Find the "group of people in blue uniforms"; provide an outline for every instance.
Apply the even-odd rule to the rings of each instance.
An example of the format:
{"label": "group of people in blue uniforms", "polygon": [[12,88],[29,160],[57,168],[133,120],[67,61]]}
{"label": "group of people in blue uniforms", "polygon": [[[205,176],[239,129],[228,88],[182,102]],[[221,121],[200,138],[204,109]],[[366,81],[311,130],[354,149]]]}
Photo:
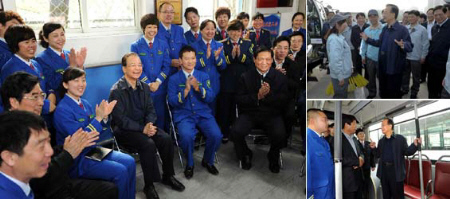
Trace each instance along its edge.
{"label": "group of people in blue uniforms", "polygon": [[[101,188],[113,194],[103,194],[103,198],[134,198],[136,180],[135,175],[136,167],[133,157],[124,153],[113,151],[100,162],[87,158],[86,154],[95,148],[97,140],[104,140],[113,133],[119,144],[138,152],[145,180],[144,192],[147,198],[159,198],[153,183],[160,181],[178,191],[182,191],[186,188],[174,177],[172,137],[168,134],[170,124],[169,111],[173,112],[173,121],[180,137],[180,146],[188,161],[184,173],[188,179],[194,176],[194,163],[193,150],[196,133],[201,132],[206,138],[206,147],[201,165],[214,175],[220,173],[214,165],[215,154],[222,143],[227,143],[229,136],[238,130],[231,128],[237,116],[236,111],[243,114],[272,113],[277,116],[276,133],[268,132],[269,137],[279,138],[269,153],[270,171],[279,173],[279,151],[290,129],[284,126],[280,110],[288,100],[300,105],[300,94],[304,83],[305,57],[304,45],[305,37],[304,30],[297,21],[305,19],[303,13],[296,13],[293,18],[293,28],[285,31],[282,39],[290,47],[293,40],[302,44],[288,49],[290,56],[285,55],[286,62],[293,63],[289,69],[273,65],[274,55],[269,31],[263,29],[264,16],[258,12],[253,18],[253,28],[247,29],[241,21],[249,20],[248,14],[240,13],[240,19],[229,21],[231,16],[229,8],[219,8],[215,15],[216,22],[208,19],[199,24],[198,10],[192,7],[187,8],[184,15],[191,29],[184,33],[183,28],[172,23],[174,16],[174,7],[169,2],[159,5],[157,14],[145,14],[139,24],[144,35],[131,45],[130,52],[122,57],[122,70],[125,75],[112,86],[109,99],[94,106],[82,97],[86,88],[86,75],[84,67],[87,51],[84,47],[78,51],[63,49],[66,41],[64,26],[53,22],[45,23],[39,35],[40,45],[46,49],[36,56],[37,40],[34,32],[17,13],[10,11],[0,12],[0,51],[2,98],[6,112],[30,111],[41,116],[47,124],[44,129],[50,132],[55,153],[51,158],[48,173],[32,185],[31,193],[35,192],[37,197],[58,198],[64,193],[78,194],[81,190],[70,190],[49,196],[39,184],[48,183],[46,190],[75,182],[67,179],[94,179],[104,184],[93,186],[86,193],[96,192]],[[246,132],[240,132],[235,145],[239,159],[244,162],[243,169],[251,169],[251,158],[239,152]],[[251,71],[250,77],[258,77],[257,84],[243,83],[241,75]],[[249,104],[236,98],[239,86],[239,95],[253,97],[257,104]],[[157,150],[162,160],[163,172],[161,179],[156,157]],[[38,82],[14,86],[21,78]],[[288,90],[288,78],[297,84],[294,90]],[[8,181],[12,177],[2,172],[0,181]],[[81,143],[76,150],[70,147],[71,140]],[[50,181],[55,176],[64,176],[64,182]],[[0,196],[8,192],[8,188],[2,187],[0,183]],[[260,62],[254,62],[259,57]],[[19,94],[13,95],[13,90]]]}

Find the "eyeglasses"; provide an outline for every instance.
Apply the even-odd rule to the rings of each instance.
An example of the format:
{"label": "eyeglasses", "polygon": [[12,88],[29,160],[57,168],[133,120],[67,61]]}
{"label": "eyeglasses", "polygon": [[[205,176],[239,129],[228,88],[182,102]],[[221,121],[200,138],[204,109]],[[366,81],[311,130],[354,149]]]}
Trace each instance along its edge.
{"label": "eyeglasses", "polygon": [[41,100],[47,99],[45,98],[47,97],[46,93],[42,93],[38,94],[34,94],[30,96],[25,96],[22,98],[34,101]]}
{"label": "eyeglasses", "polygon": [[172,11],[163,11],[160,13],[169,14],[174,14],[176,12]]}

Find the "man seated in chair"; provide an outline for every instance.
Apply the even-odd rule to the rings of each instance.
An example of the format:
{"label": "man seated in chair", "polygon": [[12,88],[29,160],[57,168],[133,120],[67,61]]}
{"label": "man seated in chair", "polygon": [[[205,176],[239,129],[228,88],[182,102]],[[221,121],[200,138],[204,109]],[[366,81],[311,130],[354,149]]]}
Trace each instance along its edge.
{"label": "man seated in chair", "polygon": [[273,61],[273,51],[264,46],[258,48],[254,55],[254,60],[256,68],[251,69],[242,75],[237,86],[236,96],[236,100],[238,107],[239,116],[234,124],[231,134],[231,139],[234,143],[237,156],[241,162],[243,170],[249,170],[251,167],[252,152],[248,147],[246,143],[245,138],[253,128],[262,128],[268,135],[271,142],[271,146],[267,156],[269,160],[269,168],[271,172],[278,173],[280,169],[279,159],[280,155],[280,150],[286,142],[286,133],[282,115],[281,113],[288,101],[288,82],[286,76],[271,66]]}
{"label": "man seated in chair", "polygon": [[[69,171],[74,164],[74,160],[78,157],[84,148],[94,145],[99,136],[99,132],[88,132],[80,130],[65,139],[64,145],[54,146],[53,149],[54,153],[51,157],[51,161],[48,167],[46,174],[41,178],[35,178],[29,182],[35,198],[46,198],[50,199],[69,198],[102,199],[114,199],[118,198],[118,190],[114,183],[100,180],[92,180],[76,178],[71,179],[69,176]],[[38,77],[25,72],[16,72],[6,78],[2,86],[1,92],[6,111],[26,111],[34,114],[39,117],[42,111],[42,107],[44,103],[45,95],[41,89]],[[12,122],[22,118],[18,118],[18,113],[14,113],[15,117],[8,121],[8,126],[0,125],[10,130],[18,124],[26,126],[26,122],[22,121]],[[48,133],[48,129],[42,129],[42,134]],[[10,198],[0,193],[0,198]],[[29,116],[22,114],[23,118]],[[30,127],[35,130],[40,131],[34,127]],[[6,147],[2,143],[0,146]]]}
{"label": "man seated in chair", "polygon": [[187,158],[187,164],[184,173],[189,180],[193,175],[194,169],[194,162],[193,153],[195,136],[197,132],[197,128],[206,136],[206,146],[202,162],[202,166],[207,168],[208,172],[216,176],[219,172],[214,165],[214,161],[215,153],[218,149],[221,143],[222,135],[208,104],[214,100],[214,94],[211,88],[209,76],[205,73],[194,69],[196,64],[196,53],[195,49],[189,46],[184,46],[179,53],[179,57],[182,69],[169,78],[168,89],[168,100],[173,109],[173,119],[179,133],[181,142],[180,145]]}
{"label": "man seated in chair", "polygon": [[182,191],[186,188],[174,177],[173,156],[174,151],[171,136],[159,128],[157,128],[155,123],[157,118],[150,94],[150,86],[139,80],[143,70],[141,61],[137,53],[128,53],[123,56],[122,61],[122,69],[124,76],[117,81],[112,87],[110,92],[109,101],[117,100],[117,103],[112,113],[112,119],[111,124],[115,136],[119,144],[127,146],[131,149],[137,150],[140,158],[145,183],[144,192],[147,198],[159,198],[154,186],[153,182],[161,181],[161,177],[157,161],[156,153],[159,152],[162,163],[163,174],[162,183],[171,186],[173,190]]}

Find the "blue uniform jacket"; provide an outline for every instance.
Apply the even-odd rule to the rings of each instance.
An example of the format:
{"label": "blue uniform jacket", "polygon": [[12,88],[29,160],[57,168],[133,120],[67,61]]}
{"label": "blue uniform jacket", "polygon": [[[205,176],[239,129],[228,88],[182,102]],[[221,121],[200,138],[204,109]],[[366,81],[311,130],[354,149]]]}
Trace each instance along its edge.
{"label": "blue uniform jacket", "polygon": [[[334,166],[333,161],[330,150],[329,145],[325,139],[319,136],[312,130],[308,128],[307,131],[307,166],[307,198],[310,198],[311,196],[316,194],[316,198],[318,195],[314,190],[322,188],[326,186],[331,186],[332,188],[326,190],[334,191]],[[334,193],[325,194],[329,196],[334,196]]]}
{"label": "blue uniform jacket", "polygon": [[219,93],[220,89],[220,76],[219,71],[226,69],[226,63],[224,54],[223,49],[221,52],[217,61],[214,56],[214,52],[218,49],[224,45],[212,39],[210,43],[211,47],[211,55],[209,59],[207,59],[207,47],[203,40],[201,40],[191,45],[196,50],[197,56],[197,62],[195,68],[208,74],[211,81],[211,87],[215,97]]}
{"label": "blue uniform jacket", "polygon": [[190,29],[189,31],[185,32],[184,34],[186,41],[187,39],[187,44],[190,45],[193,43],[197,42],[197,41],[201,40],[202,36],[201,37],[201,33],[200,31],[196,40],[195,37],[192,33]]}
{"label": "blue uniform jacket", "polygon": [[61,88],[62,76],[65,70],[70,66],[68,61],[70,52],[66,50],[63,50],[66,60],[62,59],[60,55],[56,54],[51,48],[47,48],[47,49],[37,55],[35,59],[40,65],[42,67],[44,76],[45,76],[47,85],[46,86],[49,92],[55,92],[59,102],[59,91]]}
{"label": "blue uniform jacket", "polygon": [[[34,70],[24,62],[15,56],[12,56],[10,60],[4,65],[2,69],[0,78],[2,83],[4,82],[7,77],[15,72],[22,71],[34,75],[38,77],[40,81],[40,86],[42,90],[43,91],[47,93],[49,92],[46,88],[46,81],[42,68],[38,62],[32,59],[30,60],[33,65],[35,69],[36,70]],[[45,114],[49,113],[50,107],[50,101],[47,99],[45,99],[42,111],[42,114]]]}
{"label": "blue uniform jacket", "polygon": [[178,122],[190,116],[198,115],[205,118],[209,118],[214,117],[208,104],[214,100],[214,94],[211,88],[210,80],[208,75],[202,71],[194,70],[193,75],[197,80],[200,83],[199,88],[200,92],[195,91],[192,86],[188,95],[184,99],[184,92],[185,88],[186,78],[182,70],[180,70],[169,78],[168,89],[168,100],[173,109],[174,122]]}
{"label": "blue uniform jacket", "polygon": [[24,192],[17,184],[10,180],[2,174],[0,174],[0,198],[9,199],[30,199],[34,198],[32,190],[30,193],[29,196],[26,196]]}
{"label": "blue uniform jacket", "polygon": [[8,43],[6,43],[2,41],[0,41],[0,72],[3,66],[13,55],[10,50],[7,44]]}
{"label": "blue uniform jacket", "polygon": [[[98,122],[95,118],[95,111],[86,99],[81,99],[81,103],[83,104],[85,111],[72,99],[69,96],[65,95],[63,99],[59,102],[55,110],[54,115],[54,126],[56,130],[56,141],[57,145],[63,145],[66,137],[73,134],[80,128],[88,132],[96,131],[100,133],[100,141],[106,135],[108,135],[109,128],[107,128],[107,124],[102,122]],[[72,169],[73,174],[77,176],[81,171],[81,164],[85,158],[85,154],[94,146],[88,147],[90,148],[85,148],[82,152],[74,161],[74,166]]]}
{"label": "blue uniform jacket", "polygon": [[[179,57],[179,52],[183,46],[187,45],[187,41],[184,37],[184,31],[182,27],[177,25],[171,24],[170,31],[171,31],[170,35],[169,33],[164,27],[162,23],[160,21],[158,31],[156,38],[166,41],[169,46],[170,59],[178,59]],[[169,76],[177,71],[175,67],[171,67]]]}
{"label": "blue uniform jacket", "polygon": [[254,44],[254,48],[253,50],[255,53],[258,48],[259,47],[263,45],[267,47],[267,48],[271,48],[272,46],[271,40],[270,31],[269,31],[265,29],[261,29],[260,34],[260,36],[258,42],[256,40],[256,32],[253,27],[248,30],[251,30],[249,37],[253,44]]}
{"label": "blue uniform jacket", "polygon": [[[305,50],[306,48],[306,29],[305,29],[301,27],[299,31],[302,32],[303,36],[304,34],[302,49],[300,50]],[[281,36],[286,36],[288,37],[294,32],[292,28],[290,28],[282,32]]]}
{"label": "blue uniform jacket", "polygon": [[161,84],[156,92],[151,92],[151,96],[152,95],[166,94],[166,85],[164,82],[168,77],[170,70],[171,60],[169,54],[169,48],[166,42],[162,40],[155,38],[153,44],[152,49],[149,48],[149,45],[146,41],[144,37],[142,37],[131,45],[131,51],[137,53],[139,56],[143,65],[143,72],[140,78],[140,80],[148,84],[156,81],[157,77],[162,81]]}
{"label": "blue uniform jacket", "polygon": [[216,29],[214,39],[215,40],[219,42],[220,42],[228,38],[229,36],[228,37],[228,33],[229,32],[225,31],[225,38],[222,37],[221,31],[217,28]]}
{"label": "blue uniform jacket", "polygon": [[240,55],[233,58],[232,56],[233,44],[230,38],[226,39],[228,40],[223,41],[225,60],[226,60],[227,66],[221,73],[220,83],[221,87],[221,92],[225,92],[232,93],[236,92],[236,87],[240,76],[254,66],[253,57],[253,43],[249,40],[241,39],[237,42],[240,47]]}

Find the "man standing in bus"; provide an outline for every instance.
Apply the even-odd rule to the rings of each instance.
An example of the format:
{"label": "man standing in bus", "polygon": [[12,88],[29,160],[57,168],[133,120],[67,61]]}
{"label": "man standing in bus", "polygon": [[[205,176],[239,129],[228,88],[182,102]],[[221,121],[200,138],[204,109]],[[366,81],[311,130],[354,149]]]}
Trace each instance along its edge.
{"label": "man standing in bus", "polygon": [[326,140],[322,137],[322,133],[326,131],[328,127],[327,116],[321,110],[315,109],[310,109],[307,113],[308,128],[307,131],[307,169],[307,198],[314,198],[329,199],[335,197],[334,168],[333,160],[331,156],[329,145]]}
{"label": "man standing in bus", "polygon": [[363,173],[363,177],[364,175],[362,186],[361,184],[360,189],[362,193],[362,198],[367,199],[369,198],[369,188],[371,180],[371,169],[374,170],[375,168],[375,164],[373,154],[371,150],[370,149],[370,143],[369,141],[365,141],[365,134],[364,129],[360,128],[356,130],[356,135],[358,139],[358,144],[361,149],[361,151],[364,156],[364,163],[362,167]]}
{"label": "man standing in bus", "polygon": [[348,199],[360,199],[362,195],[360,191],[360,187],[363,180],[363,174],[361,168],[364,163],[364,156],[358,145],[358,142],[354,136],[356,129],[357,121],[355,117],[351,115],[342,115],[342,176],[343,198]]}
{"label": "man standing in bus", "polygon": [[380,180],[383,188],[383,198],[388,199],[392,198],[399,199],[404,198],[404,188],[403,184],[405,177],[405,164],[404,155],[408,156],[412,155],[417,151],[417,147],[421,140],[420,138],[416,138],[412,144],[408,147],[405,137],[399,134],[393,134],[394,125],[393,120],[389,118],[385,118],[382,122],[381,128],[384,135],[378,142],[378,149],[376,146],[375,142],[371,142],[370,147],[376,159],[379,158],[379,162],[377,172],[377,176]]}

